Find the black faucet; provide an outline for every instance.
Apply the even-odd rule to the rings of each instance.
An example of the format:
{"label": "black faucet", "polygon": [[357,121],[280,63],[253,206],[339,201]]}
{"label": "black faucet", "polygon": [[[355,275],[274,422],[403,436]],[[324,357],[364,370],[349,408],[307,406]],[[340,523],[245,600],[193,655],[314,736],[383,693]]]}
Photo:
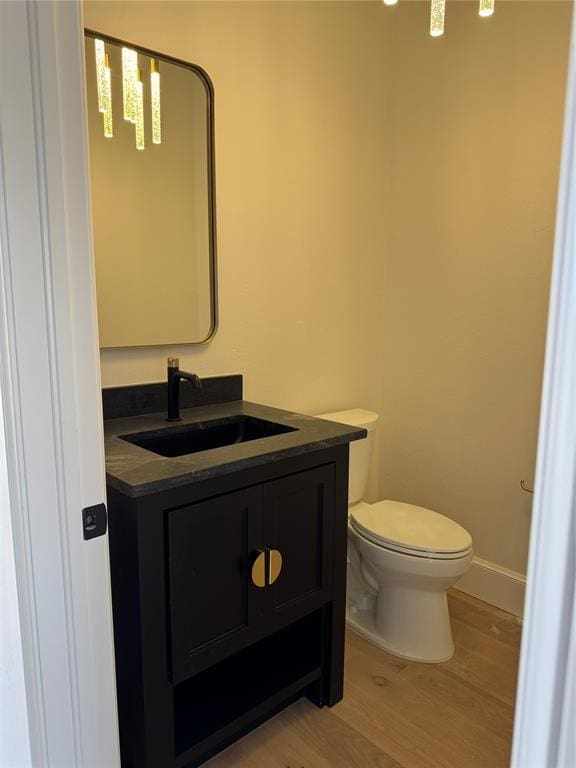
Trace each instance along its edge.
{"label": "black faucet", "polygon": [[201,379],[195,374],[179,370],[179,358],[168,358],[167,363],[167,421],[172,422],[181,420],[179,409],[179,404],[180,382],[183,379],[189,381],[195,389],[200,389],[202,385]]}

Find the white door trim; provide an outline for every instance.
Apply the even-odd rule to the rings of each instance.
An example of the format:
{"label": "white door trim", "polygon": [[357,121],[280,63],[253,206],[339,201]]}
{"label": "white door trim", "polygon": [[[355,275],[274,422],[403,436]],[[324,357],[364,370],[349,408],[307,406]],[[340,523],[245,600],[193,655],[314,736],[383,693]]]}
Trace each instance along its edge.
{"label": "white door trim", "polygon": [[575,516],[576,460],[576,49],[576,16],[573,21],[555,245],[540,427],[522,648],[512,761],[513,768],[574,768],[574,723],[566,720],[570,700],[576,693],[574,660],[569,657],[576,649],[575,583],[576,539]]}
{"label": "white door trim", "polygon": [[0,380],[4,409],[10,499],[33,765],[47,767],[114,768],[119,765],[107,537],[83,541],[81,508],[105,500],[105,485],[85,123],[84,64],[81,10],[78,2],[31,1],[0,3],[0,187],[1,284],[0,289]]}
{"label": "white door trim", "polygon": [[[80,509],[103,500],[105,494],[90,224],[84,98],[83,38],[79,2],[30,1],[0,3],[0,241],[0,380],[4,410],[11,511],[33,765],[46,767],[116,768],[119,764],[113,662],[107,539],[82,540]],[[574,753],[570,704],[575,691],[570,649],[575,647],[574,574],[574,487],[576,464],[576,65],[573,34],[540,436],[523,646],[512,764],[516,768],[567,766]]]}

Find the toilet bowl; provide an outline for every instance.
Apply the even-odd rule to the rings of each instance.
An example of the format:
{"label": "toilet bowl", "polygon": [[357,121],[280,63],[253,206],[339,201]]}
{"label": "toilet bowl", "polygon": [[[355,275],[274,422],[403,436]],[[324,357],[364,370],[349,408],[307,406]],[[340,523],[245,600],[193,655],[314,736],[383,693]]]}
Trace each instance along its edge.
{"label": "toilet bowl", "polygon": [[355,410],[325,414],[320,417],[346,424],[365,427],[368,431],[368,440],[350,444],[349,518],[348,523],[347,623],[354,630],[375,644],[403,658],[430,663],[445,661],[453,655],[454,648],[447,603],[447,590],[465,574],[472,562],[472,540],[470,534],[459,524],[432,510],[398,501],[386,500],[371,505],[362,500],[366,486],[374,432],[379,416],[371,411]]}
{"label": "toilet bowl", "polygon": [[372,604],[349,595],[348,609],[351,626],[380,646],[400,656],[418,661],[435,662],[447,660],[454,652],[446,595],[447,591],[470,567],[472,556],[471,537],[462,527],[445,517],[427,509],[393,501],[386,501],[371,505],[360,502],[349,510],[348,542],[350,567],[368,587],[373,596]]}

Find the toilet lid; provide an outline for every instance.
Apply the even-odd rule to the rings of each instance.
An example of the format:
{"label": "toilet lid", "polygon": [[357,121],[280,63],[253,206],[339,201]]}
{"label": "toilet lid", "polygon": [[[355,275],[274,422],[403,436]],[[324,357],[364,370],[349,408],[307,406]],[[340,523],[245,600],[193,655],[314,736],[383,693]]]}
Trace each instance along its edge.
{"label": "toilet lid", "polygon": [[441,555],[461,553],[471,549],[472,539],[470,535],[463,527],[446,517],[429,509],[400,502],[387,500],[372,505],[361,503],[350,509],[350,520],[353,526],[360,534],[385,547],[429,554],[437,553]]}

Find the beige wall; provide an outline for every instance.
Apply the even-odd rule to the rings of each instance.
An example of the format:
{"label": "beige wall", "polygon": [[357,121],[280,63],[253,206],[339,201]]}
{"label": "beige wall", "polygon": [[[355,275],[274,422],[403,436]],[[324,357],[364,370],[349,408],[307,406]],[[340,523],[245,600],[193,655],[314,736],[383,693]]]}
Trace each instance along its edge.
{"label": "beige wall", "polygon": [[384,267],[382,190],[386,145],[385,97],[383,75],[386,29],[380,4],[346,3],[95,2],[85,5],[85,26],[200,64],[212,78],[215,86],[219,309],[221,326],[213,341],[202,347],[101,352],[103,385],[160,380],[165,376],[165,357],[168,351],[180,354],[181,366],[204,375],[231,372],[244,373],[246,398],[313,413],[358,404],[377,409],[380,396],[379,355]]}
{"label": "beige wall", "polygon": [[[493,19],[479,21],[472,3],[448,3],[446,38],[432,41],[427,34],[428,3],[406,1],[391,9],[378,2],[165,2],[87,3],[86,26],[201,64],[213,78],[215,87],[220,330],[209,346],[178,349],[182,366],[204,374],[244,372],[247,398],[309,412],[359,405],[381,411],[384,453],[372,477],[380,495],[430,505],[471,529],[479,556],[518,571],[524,571],[531,501],[518,487],[520,478],[532,479],[542,360],[568,31],[569,3],[499,2]],[[162,379],[166,350],[103,351],[102,382],[107,385]]]}
{"label": "beige wall", "polygon": [[394,74],[391,96],[391,186],[388,211],[388,251],[383,340],[382,436],[381,495],[433,507],[462,523],[472,532],[477,556],[524,573],[530,524],[531,497],[519,488],[520,479],[533,480],[560,143],[571,3],[541,2],[497,2],[494,18],[480,21],[470,3],[447,3],[446,38],[436,41],[423,34],[427,7],[422,3],[407,3],[394,18]]}

